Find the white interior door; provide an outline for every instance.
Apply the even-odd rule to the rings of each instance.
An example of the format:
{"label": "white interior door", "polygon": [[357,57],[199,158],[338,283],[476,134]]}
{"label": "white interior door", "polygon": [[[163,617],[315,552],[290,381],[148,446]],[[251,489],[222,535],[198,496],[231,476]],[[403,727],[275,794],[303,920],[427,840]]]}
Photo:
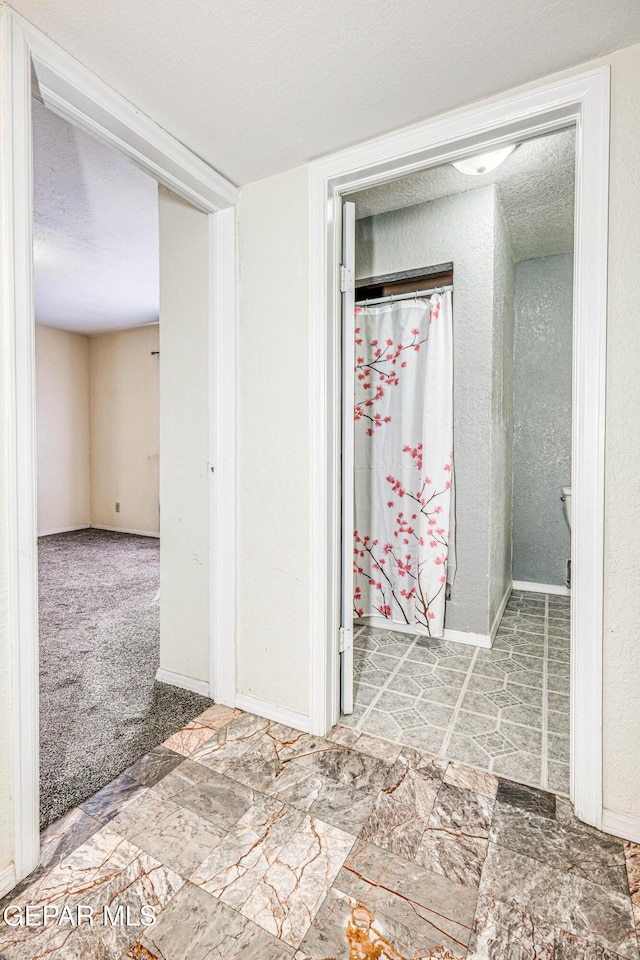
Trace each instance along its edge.
{"label": "white interior door", "polygon": [[342,451],[341,570],[340,688],[341,694],[341,713],[348,714],[353,713],[353,592],[354,588],[353,561],[354,495],[354,384],[355,238],[355,203],[345,202],[343,206],[341,276],[342,308]]}

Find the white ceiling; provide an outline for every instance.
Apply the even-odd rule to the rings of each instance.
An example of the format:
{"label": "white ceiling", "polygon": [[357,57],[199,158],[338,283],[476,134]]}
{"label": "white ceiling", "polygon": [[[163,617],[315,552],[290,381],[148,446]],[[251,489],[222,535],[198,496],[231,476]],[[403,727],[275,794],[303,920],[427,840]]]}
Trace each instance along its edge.
{"label": "white ceiling", "polygon": [[227,177],[240,184],[278,172],[327,153],[589,60],[640,41],[639,0],[546,0],[534,3],[493,0],[492,4],[461,0],[190,0],[186,3],[164,0],[11,0],[17,10]]}
{"label": "white ceiling", "polygon": [[350,198],[356,202],[356,216],[361,218],[467,191],[491,184],[496,184],[510,235],[515,259],[522,260],[565,253],[573,249],[575,164],[575,132],[573,128],[548,136],[523,142],[495,171],[477,176],[465,175],[448,164],[405,177],[361,192]]}
{"label": "white ceiling", "polygon": [[159,310],[159,272],[157,183],[117,151],[101,143],[34,102],[34,208],[35,310],[37,323],[89,335],[157,322]]}

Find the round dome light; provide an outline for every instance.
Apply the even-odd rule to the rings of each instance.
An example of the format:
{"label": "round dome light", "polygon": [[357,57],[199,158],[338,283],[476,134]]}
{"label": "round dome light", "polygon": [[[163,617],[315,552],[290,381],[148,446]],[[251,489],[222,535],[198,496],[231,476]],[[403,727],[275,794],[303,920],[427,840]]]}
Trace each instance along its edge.
{"label": "round dome light", "polygon": [[503,148],[461,160],[453,162],[453,166],[461,172],[468,175],[479,175],[487,173],[495,169],[506,160],[509,155],[515,150],[516,145],[514,144]]}

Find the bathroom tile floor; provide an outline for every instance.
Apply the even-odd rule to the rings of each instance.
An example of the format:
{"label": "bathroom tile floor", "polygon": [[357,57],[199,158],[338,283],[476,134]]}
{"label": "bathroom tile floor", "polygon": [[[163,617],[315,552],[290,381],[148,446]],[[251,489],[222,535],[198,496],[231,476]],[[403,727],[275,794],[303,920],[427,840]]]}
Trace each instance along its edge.
{"label": "bathroom tile floor", "polygon": [[373,735],[473,765],[540,788],[569,795],[569,597],[514,591],[504,612],[492,650],[369,627],[357,627],[354,642],[354,713],[341,718],[341,724]]}
{"label": "bathroom tile floor", "polygon": [[[336,727],[325,740],[222,706],[215,705],[42,835],[42,866],[0,905],[31,906],[32,923],[67,904],[73,918],[77,904],[93,909],[94,922],[12,926],[0,923],[0,956],[5,960],[298,960],[524,960],[638,960],[640,848],[578,823],[567,799],[346,727]],[[153,908],[157,922],[150,927],[103,923],[103,907],[138,923],[141,902]]]}

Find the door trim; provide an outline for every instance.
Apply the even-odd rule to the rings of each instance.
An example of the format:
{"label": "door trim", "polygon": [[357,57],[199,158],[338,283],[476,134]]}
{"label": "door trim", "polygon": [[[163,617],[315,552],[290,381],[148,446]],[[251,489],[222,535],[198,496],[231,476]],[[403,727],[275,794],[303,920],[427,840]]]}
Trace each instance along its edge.
{"label": "door trim", "polygon": [[571,770],[572,798],[579,818],[598,827],[602,822],[602,702],[604,475],[608,212],[609,100],[610,70],[605,66],[415,126],[324,158],[310,166],[310,273],[312,510],[310,721],[313,734],[324,734],[337,720],[338,637],[340,580],[339,543],[340,501],[340,371],[335,361],[339,354],[339,290],[337,270],[343,195],[520,139],[544,134],[576,124],[576,185],[574,279],[573,407],[574,415],[572,445],[575,522],[572,536],[573,584],[571,603]]}
{"label": "door trim", "polygon": [[235,396],[234,343],[235,317],[235,209],[239,190],[8,6],[0,11],[6,70],[3,95],[2,260],[2,336],[7,347],[4,368],[8,409],[8,437],[7,442],[9,555],[8,622],[12,666],[10,730],[13,778],[13,821],[15,882],[27,875],[39,862],[38,633],[36,490],[35,377],[33,266],[31,93],[50,109],[118,150],[161,183],[210,216],[211,232],[209,349],[210,441],[210,528],[211,606],[210,631],[211,693],[218,702],[235,705],[235,532],[234,528]]}

